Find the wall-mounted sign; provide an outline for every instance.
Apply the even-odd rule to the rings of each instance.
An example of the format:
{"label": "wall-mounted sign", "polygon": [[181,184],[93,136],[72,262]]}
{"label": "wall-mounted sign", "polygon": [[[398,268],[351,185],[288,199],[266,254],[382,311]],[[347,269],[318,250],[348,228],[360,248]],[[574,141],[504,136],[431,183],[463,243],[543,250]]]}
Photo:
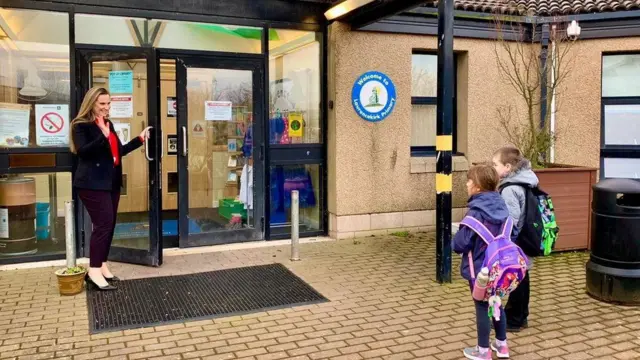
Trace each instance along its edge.
{"label": "wall-mounted sign", "polygon": [[167,154],[170,155],[177,155],[178,151],[177,147],[178,145],[178,140],[177,135],[167,135]]}
{"label": "wall-mounted sign", "polygon": [[177,102],[176,97],[167,97],[167,117],[176,117],[177,113]]}
{"label": "wall-mounted sign", "polygon": [[357,114],[366,121],[374,122],[378,122],[383,120],[392,113],[396,103],[396,91],[395,86],[388,76],[380,72],[373,71],[365,73],[358,78],[354,84],[352,91],[352,104]]}
{"label": "wall-mounted sign", "polygon": [[130,124],[126,123],[123,123],[113,122],[114,129],[116,130],[116,133],[120,140],[122,144],[127,144],[130,140],[131,131]]}

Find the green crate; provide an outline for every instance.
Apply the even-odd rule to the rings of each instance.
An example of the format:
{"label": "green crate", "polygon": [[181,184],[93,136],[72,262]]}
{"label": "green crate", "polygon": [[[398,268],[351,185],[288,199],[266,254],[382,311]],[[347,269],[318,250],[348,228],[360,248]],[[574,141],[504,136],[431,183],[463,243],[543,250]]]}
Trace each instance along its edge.
{"label": "green crate", "polygon": [[247,215],[246,213],[246,209],[244,209],[244,204],[234,199],[219,199],[219,207],[218,209],[219,215],[228,220],[231,220],[233,214],[241,214],[242,219],[246,220]]}

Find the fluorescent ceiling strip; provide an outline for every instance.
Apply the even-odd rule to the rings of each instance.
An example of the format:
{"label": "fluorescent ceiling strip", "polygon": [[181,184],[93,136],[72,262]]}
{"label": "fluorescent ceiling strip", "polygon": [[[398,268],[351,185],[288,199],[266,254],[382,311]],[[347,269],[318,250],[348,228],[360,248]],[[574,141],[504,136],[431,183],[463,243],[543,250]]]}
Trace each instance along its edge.
{"label": "fluorescent ceiling strip", "polygon": [[324,13],[325,17],[329,20],[333,20],[337,18],[341,17],[350,12],[356,9],[375,1],[376,0],[346,0],[334,6]]}

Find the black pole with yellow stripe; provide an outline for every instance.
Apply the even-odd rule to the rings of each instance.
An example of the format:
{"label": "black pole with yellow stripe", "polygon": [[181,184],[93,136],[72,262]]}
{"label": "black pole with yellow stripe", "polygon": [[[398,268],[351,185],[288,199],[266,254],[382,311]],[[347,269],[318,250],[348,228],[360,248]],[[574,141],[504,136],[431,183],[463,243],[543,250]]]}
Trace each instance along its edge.
{"label": "black pole with yellow stripe", "polygon": [[437,239],[436,270],[436,278],[439,283],[451,282],[451,238],[452,204],[452,159],[453,141],[452,132],[454,109],[455,70],[453,44],[454,0],[440,0],[438,7],[438,77],[437,100],[437,126],[436,149],[437,154],[436,175],[436,235]]}

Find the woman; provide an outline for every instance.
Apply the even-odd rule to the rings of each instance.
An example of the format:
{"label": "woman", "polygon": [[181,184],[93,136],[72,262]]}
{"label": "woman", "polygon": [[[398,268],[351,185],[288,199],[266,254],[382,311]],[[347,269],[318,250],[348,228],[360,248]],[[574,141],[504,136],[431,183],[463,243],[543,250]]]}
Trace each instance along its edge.
{"label": "woman", "polygon": [[122,181],[122,171],[121,158],[140,147],[148,137],[149,127],[145,128],[138,137],[123,145],[116,134],[115,128],[108,118],[110,107],[110,94],[106,89],[99,87],[94,87],[87,92],[81,105],[78,115],[71,123],[71,150],[77,157],[77,166],[74,176],[73,185],[77,190],[78,195],[90,216],[93,226],[90,242],[90,268],[86,278],[87,282],[95,285],[101,290],[114,290],[117,288],[108,282],[119,280],[109,270],[106,263],[114,231]]}

